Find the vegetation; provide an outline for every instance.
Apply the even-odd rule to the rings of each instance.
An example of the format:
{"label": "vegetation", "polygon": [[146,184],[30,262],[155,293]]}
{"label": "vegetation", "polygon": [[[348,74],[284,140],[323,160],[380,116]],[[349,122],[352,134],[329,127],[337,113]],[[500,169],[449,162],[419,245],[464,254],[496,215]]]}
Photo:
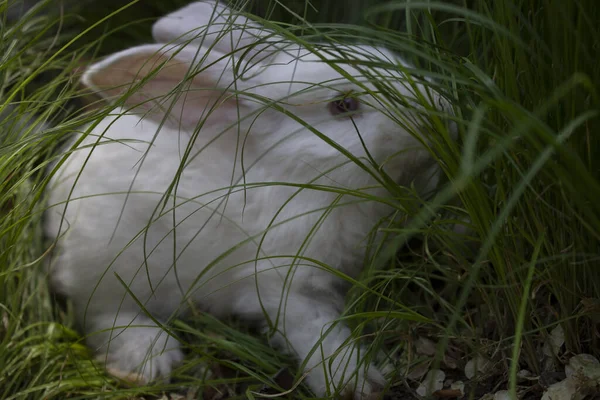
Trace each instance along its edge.
{"label": "vegetation", "polygon": [[[382,43],[415,62],[419,74],[432,77],[453,102],[460,139],[454,142],[433,114],[432,152],[448,177],[435,197],[425,200],[388,182],[390,191],[404,195],[403,204],[421,203],[421,207],[398,207],[399,213],[413,221],[407,226],[388,224],[389,246],[370,250],[364,273],[349,292],[347,318],[355,333],[386,354],[375,361],[389,370],[391,396],[410,399],[415,371],[439,366],[450,376],[466,381],[462,369],[467,361],[482,354],[494,365],[467,383],[467,396],[472,399],[499,389],[510,389],[523,398],[540,398],[546,374],[560,370],[571,354],[587,353],[600,357],[600,191],[599,88],[600,11],[595,0],[455,0],[451,1],[347,0],[341,8],[339,0],[262,0],[253,2],[251,11],[298,35],[339,40],[368,40]],[[193,398],[259,397],[292,388],[291,377],[300,377],[288,359],[269,348],[264,339],[231,321],[219,321],[200,312],[174,326],[186,340],[187,359],[171,383],[131,388],[110,377],[95,363],[74,326],[69,303],[56,300],[50,293],[42,266],[46,247],[41,230],[47,169],[56,158],[58,145],[103,111],[76,84],[82,66],[92,59],[149,39],[153,19],[184,4],[186,0],[100,1],[68,2],[60,9],[55,1],[45,0],[17,20],[0,19],[0,284],[0,397],[4,399],[137,398],[179,394]],[[543,351],[549,335],[559,325],[566,341],[555,355]],[[434,356],[414,352],[426,337],[436,344]],[[300,385],[288,398],[310,397],[310,393]],[[530,370],[532,380],[517,380],[517,371]],[[452,224],[465,224],[465,235],[453,232]],[[6,15],[10,2],[0,0],[0,11]]]}

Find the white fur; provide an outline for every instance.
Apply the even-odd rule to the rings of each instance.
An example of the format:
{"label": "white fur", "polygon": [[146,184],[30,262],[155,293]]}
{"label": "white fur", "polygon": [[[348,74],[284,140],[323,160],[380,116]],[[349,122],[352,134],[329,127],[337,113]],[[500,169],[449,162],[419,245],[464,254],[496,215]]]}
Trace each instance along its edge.
{"label": "white fur", "polygon": [[[377,101],[364,95],[360,113],[353,118],[335,118],[328,113],[327,102],[341,91],[362,89],[305,49],[299,59],[289,52],[278,52],[271,61],[248,66],[247,80],[237,79],[237,89],[249,94],[219,103],[216,93],[231,92],[234,77],[231,56],[191,44],[182,49],[156,44],[123,51],[90,68],[83,81],[100,92],[95,83],[114,68],[123,68],[122,61],[162,51],[172,61],[194,67],[199,64],[196,54],[208,56],[201,64],[216,63],[198,73],[195,85],[211,84],[220,90],[189,100],[179,100],[165,125],[159,127],[163,114],[158,108],[124,111],[141,98],[135,97],[93,128],[51,181],[45,233],[58,241],[50,275],[54,288],[72,298],[91,347],[105,359],[109,368],[126,372],[139,372],[145,381],[167,376],[183,357],[177,340],[163,332],[138,306],[138,300],[160,324],[188,310],[188,301],[220,318],[234,314],[265,327],[267,318],[279,328],[274,343],[305,361],[326,330],[335,325],[306,363],[308,384],[318,397],[343,386],[357,398],[365,397],[384,381],[373,365],[359,365],[356,345],[338,351],[347,341],[351,332],[341,323],[335,323],[344,307],[343,281],[311,263],[312,259],[355,278],[362,268],[366,236],[380,218],[386,217],[391,210],[380,202],[356,202],[357,198],[346,196],[339,199],[337,193],[269,183],[312,184],[354,189],[385,197],[389,196],[376,180],[298,122],[274,108],[266,109],[257,99],[273,100],[293,115],[305,121],[367,163],[358,130],[371,154],[398,183],[431,188],[425,177],[437,168],[415,139],[381,111],[367,106]],[[139,90],[151,96],[165,94],[165,85],[183,80],[181,76],[170,76],[169,63],[158,77]],[[188,143],[193,150],[171,196],[163,197],[177,174]],[[193,144],[193,125],[203,118],[203,108],[217,104],[216,112],[207,118]],[[388,51],[364,46],[351,48],[353,54],[366,52],[400,62]],[[409,96],[405,80],[397,71],[390,82]],[[352,67],[340,65],[349,74],[360,76]],[[336,359],[325,361],[326,375],[320,354]],[[311,87],[323,82],[330,87]],[[174,39],[165,33],[163,41]],[[129,293],[118,279],[127,284]]]}

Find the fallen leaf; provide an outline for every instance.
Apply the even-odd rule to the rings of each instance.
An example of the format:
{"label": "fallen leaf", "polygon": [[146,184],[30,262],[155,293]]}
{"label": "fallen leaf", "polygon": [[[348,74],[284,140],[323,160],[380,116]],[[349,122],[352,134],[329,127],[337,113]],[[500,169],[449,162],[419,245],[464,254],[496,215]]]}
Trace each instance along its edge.
{"label": "fallen leaf", "polygon": [[432,341],[429,339],[423,337],[419,337],[415,344],[416,352],[423,355],[431,356],[435,355],[436,351],[436,344]]}
{"label": "fallen leaf", "polygon": [[523,369],[524,370],[520,370],[517,374],[517,377],[518,381],[523,381],[535,379],[530,371]]}
{"label": "fallen leaf", "polygon": [[479,375],[483,374],[491,368],[491,362],[482,356],[477,356],[469,361],[466,365],[464,371],[465,375],[468,379],[472,379],[476,374]]}
{"label": "fallen leaf", "polygon": [[561,325],[557,325],[550,333],[547,339],[544,343],[543,348],[543,352],[545,356],[552,357],[558,355],[560,351],[560,349],[564,343],[564,331]]}
{"label": "fallen leaf", "polygon": [[511,396],[509,391],[507,390],[502,390],[495,393],[493,399],[496,400],[517,400],[512,396]]}
{"label": "fallen leaf", "polygon": [[425,378],[418,387],[416,391],[418,395],[424,397],[430,395],[439,390],[443,389],[443,383],[445,379],[445,374],[442,370],[433,369],[428,372]]}
{"label": "fallen leaf", "polygon": [[444,355],[443,361],[444,365],[451,369],[457,369],[458,367],[458,363],[456,359],[450,356],[446,355]]}
{"label": "fallen leaf", "polygon": [[422,362],[409,370],[411,371],[407,374],[407,378],[414,381],[418,381],[422,379],[424,375],[428,372],[430,364],[430,363],[431,362],[427,361],[426,362]]}
{"label": "fallen leaf", "polygon": [[543,394],[541,400],[581,400],[584,398],[577,394],[577,386],[574,380],[570,378],[568,378],[550,386]]}
{"label": "fallen leaf", "polygon": [[573,356],[569,361],[569,364],[565,368],[565,375],[570,378],[576,376],[582,379],[592,381],[596,384],[600,384],[600,362],[594,357],[588,354],[581,354]]}
{"label": "fallen leaf", "polygon": [[452,383],[450,387],[450,389],[455,390],[460,392],[460,395],[457,397],[462,398],[465,394],[465,384],[461,381],[457,381],[453,383]]}

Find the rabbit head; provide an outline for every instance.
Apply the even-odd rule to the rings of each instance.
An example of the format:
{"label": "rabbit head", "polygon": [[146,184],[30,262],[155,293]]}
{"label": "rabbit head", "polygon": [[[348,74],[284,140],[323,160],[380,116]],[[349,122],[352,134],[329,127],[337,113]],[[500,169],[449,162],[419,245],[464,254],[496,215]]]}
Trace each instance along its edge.
{"label": "rabbit head", "polygon": [[126,108],[143,112],[145,117],[187,132],[199,131],[199,138],[207,140],[217,132],[233,130],[244,135],[245,159],[257,159],[268,149],[281,160],[298,161],[336,169],[330,175],[338,182],[349,185],[363,182],[348,182],[360,175],[352,174],[347,155],[354,155],[375,170],[383,169],[397,183],[408,184],[417,178],[416,173],[430,170],[434,163],[423,145],[427,145],[427,112],[433,109],[449,110],[448,103],[424,81],[420,83],[406,72],[410,66],[385,48],[362,45],[298,45],[215,2],[195,2],[162,18],[153,26],[153,34],[158,43],[132,48],[116,54],[90,68],[83,77],[84,84],[106,97],[117,98],[124,93],[128,93],[122,101]]}

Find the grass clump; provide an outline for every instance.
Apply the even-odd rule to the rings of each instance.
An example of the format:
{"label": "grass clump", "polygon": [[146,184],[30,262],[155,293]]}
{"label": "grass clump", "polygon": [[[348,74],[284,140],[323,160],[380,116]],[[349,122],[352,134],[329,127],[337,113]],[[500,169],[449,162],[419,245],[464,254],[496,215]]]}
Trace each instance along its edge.
{"label": "grass clump", "polygon": [[[572,354],[587,353],[599,357],[600,260],[600,142],[597,138],[598,127],[600,67],[595,59],[600,41],[600,12],[594,0],[501,0],[353,2],[343,8],[334,0],[279,2],[264,0],[253,2],[252,11],[279,23],[294,33],[345,41],[358,39],[381,43],[413,60],[420,74],[433,77],[453,103],[460,140],[454,142],[439,124],[431,148],[447,178],[435,197],[425,200],[404,195],[421,204],[408,214],[415,224],[379,226],[391,238],[387,247],[370,249],[364,274],[349,293],[347,318],[357,336],[364,336],[386,355],[376,361],[389,367],[389,393],[403,399],[418,383],[416,371],[440,366],[449,376],[464,380],[463,367],[478,354],[487,357],[494,367],[467,383],[470,398],[507,388],[524,398],[540,398],[546,374],[559,371]],[[153,19],[186,3],[152,1],[123,3],[112,1],[69,4],[59,14],[52,0],[41,3],[18,20],[1,20],[0,102],[0,213],[0,397],[5,399],[74,398],[138,398],[181,393],[208,398],[251,397],[262,390],[275,392],[291,387],[292,363],[271,349],[256,335],[200,313],[174,325],[186,340],[190,355],[173,384],[130,388],[106,376],[93,361],[74,327],[69,305],[59,307],[51,295],[41,266],[46,249],[41,232],[45,172],[62,142],[102,110],[83,112],[81,94],[76,84],[79,67],[91,59],[148,40]],[[549,354],[544,348],[558,325],[564,333],[564,345]],[[433,356],[418,352],[425,340],[433,342]],[[515,374],[526,368],[535,379],[522,383]],[[450,230],[455,222],[466,226],[464,235]],[[300,387],[289,397],[304,398],[310,394]],[[406,318],[407,308],[428,322]],[[8,2],[2,1],[0,10],[7,11]],[[390,192],[401,193],[391,183]]]}

